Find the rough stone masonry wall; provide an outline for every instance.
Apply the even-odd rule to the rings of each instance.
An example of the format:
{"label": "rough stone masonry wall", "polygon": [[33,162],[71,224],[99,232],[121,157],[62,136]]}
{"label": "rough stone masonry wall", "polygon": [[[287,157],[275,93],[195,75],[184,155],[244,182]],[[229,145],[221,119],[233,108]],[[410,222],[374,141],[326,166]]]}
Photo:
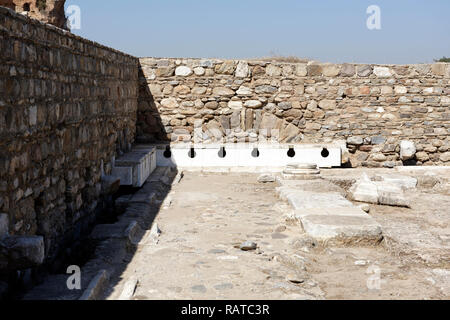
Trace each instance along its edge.
{"label": "rough stone masonry wall", "polygon": [[[262,132],[266,137],[274,129],[279,130],[278,141],[286,143],[305,143],[338,142],[350,152],[344,152],[344,161],[347,166],[391,167],[404,164],[445,165],[450,164],[450,111],[450,64],[394,65],[373,65],[302,63],[284,63],[257,61],[228,61],[200,59],[167,59],[141,58],[141,63],[138,117],[138,141],[189,141],[197,134],[195,128],[202,128],[202,137],[195,137],[197,141],[211,142],[226,137],[225,141],[230,142],[256,141]],[[416,155],[400,157],[400,143],[404,139],[415,143]]]}
{"label": "rough stone masonry wall", "polygon": [[8,232],[10,236],[37,235],[44,236],[46,257],[53,254],[63,238],[68,239],[81,231],[80,222],[91,216],[101,202],[101,172],[102,166],[106,175],[110,172],[112,158],[119,152],[127,150],[135,138],[135,131],[138,89],[138,59],[81,38],[50,25],[23,16],[5,8],[0,8],[0,191],[1,239]]}

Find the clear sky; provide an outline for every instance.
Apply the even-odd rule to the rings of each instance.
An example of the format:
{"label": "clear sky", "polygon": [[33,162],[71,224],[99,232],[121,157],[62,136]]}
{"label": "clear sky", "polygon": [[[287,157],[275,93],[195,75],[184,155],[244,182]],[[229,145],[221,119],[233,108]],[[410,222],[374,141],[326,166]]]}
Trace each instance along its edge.
{"label": "clear sky", "polygon": [[[139,57],[179,57],[254,58],[274,55],[295,56],[317,60],[324,62],[391,63],[399,64],[432,62],[435,57],[450,56],[450,0],[183,0],[67,0],[67,5],[78,5],[81,9],[81,30],[73,30],[76,34]],[[381,10],[381,30],[369,30],[365,24],[369,16],[366,12],[369,5],[378,5]]]}

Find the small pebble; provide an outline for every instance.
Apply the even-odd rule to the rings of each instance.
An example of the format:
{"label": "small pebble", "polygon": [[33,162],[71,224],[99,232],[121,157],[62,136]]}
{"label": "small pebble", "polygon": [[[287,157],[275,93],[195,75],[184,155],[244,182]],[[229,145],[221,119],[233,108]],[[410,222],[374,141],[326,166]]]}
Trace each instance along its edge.
{"label": "small pebble", "polygon": [[257,244],[253,242],[249,241],[247,241],[245,242],[240,245],[240,249],[244,251],[249,251],[256,250],[257,248]]}

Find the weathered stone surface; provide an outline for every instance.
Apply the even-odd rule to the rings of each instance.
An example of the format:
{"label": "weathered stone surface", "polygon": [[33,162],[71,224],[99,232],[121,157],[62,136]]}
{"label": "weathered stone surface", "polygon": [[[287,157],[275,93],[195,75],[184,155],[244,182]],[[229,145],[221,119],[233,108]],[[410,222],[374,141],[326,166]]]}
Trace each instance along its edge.
{"label": "weathered stone surface", "polygon": [[166,98],[161,101],[161,106],[168,108],[173,109],[177,108],[179,105],[176,99],[174,98]]}
{"label": "weathered stone surface", "polygon": [[[341,148],[348,155],[342,158],[347,166],[393,167],[405,164],[442,164],[447,162],[445,153],[449,150],[446,141],[449,132],[442,124],[443,108],[449,105],[448,91],[442,83],[449,77],[441,72],[449,69],[446,64],[434,67],[434,74],[431,65],[410,66],[337,64],[311,62],[307,63],[294,63],[270,61],[263,62],[250,60],[222,61],[215,60],[201,68],[206,69],[204,75],[191,78],[156,77],[156,82],[152,81],[153,88],[159,87],[155,103],[164,120],[169,119],[161,131],[168,133],[182,127],[192,131],[193,119],[202,119],[205,123],[211,119],[218,121],[221,115],[231,116],[234,111],[241,111],[240,124],[236,120],[232,129],[238,132],[231,134],[229,141],[257,140],[264,135],[280,142],[280,138],[288,123],[298,128],[301,134],[298,141],[310,141],[316,143],[336,141],[349,136],[349,142]],[[155,59],[152,65],[148,60],[141,59],[146,69],[167,68],[185,64],[193,68],[200,67],[196,59],[194,63],[172,59]],[[151,103],[140,103],[140,132],[149,132],[154,125]],[[417,144],[423,144],[421,160],[401,154],[401,140],[410,140]],[[176,98],[181,108],[159,108],[162,99]],[[427,134],[434,134],[445,146],[427,146]],[[265,114],[271,114],[277,118],[276,123],[268,127]],[[253,114],[246,110],[253,109]]]}
{"label": "weathered stone surface", "polygon": [[354,184],[349,191],[349,196],[352,200],[371,203],[378,204],[379,195],[377,185],[371,181],[365,174],[360,181]]}
{"label": "weathered stone surface", "polygon": [[363,144],[363,138],[361,137],[357,137],[354,136],[347,138],[347,144],[352,145],[354,145],[358,146]]}
{"label": "weathered stone surface", "polygon": [[344,77],[351,77],[355,75],[355,65],[347,64],[343,64],[341,70],[340,75]]}
{"label": "weathered stone surface", "polygon": [[249,68],[248,63],[244,62],[245,61],[240,61],[236,67],[235,76],[239,78],[245,78],[249,76],[250,69]]}
{"label": "weathered stone surface", "polygon": [[257,181],[261,183],[270,183],[275,182],[275,177],[271,174],[263,174],[258,177]]}
{"label": "weathered stone surface", "polygon": [[331,77],[333,77],[338,76],[341,70],[341,66],[333,64],[326,64],[322,65],[322,72],[324,76]]}
{"label": "weathered stone surface", "polygon": [[409,201],[405,197],[402,188],[398,185],[402,185],[401,179],[393,180],[395,179],[389,180],[389,179],[381,181],[371,181],[365,173],[360,180],[355,183],[349,190],[349,196],[352,200],[377,204],[394,206],[409,207]]}
{"label": "weathered stone surface", "polygon": [[175,71],[175,75],[178,76],[186,77],[192,74],[192,69],[188,68],[190,67],[182,66],[178,66]]}
{"label": "weathered stone surface", "polygon": [[430,158],[429,156],[426,152],[422,151],[421,151],[416,153],[416,158],[418,161],[425,162],[429,160]]}
{"label": "weathered stone surface", "polygon": [[416,153],[416,148],[414,142],[410,141],[402,140],[400,143],[400,156],[401,160],[405,161],[410,159],[414,158],[414,157]]}
{"label": "weathered stone surface", "polygon": [[357,71],[358,76],[363,77],[368,77],[371,73],[372,75],[372,67],[369,65],[365,65],[361,66],[358,66]]}
{"label": "weathered stone surface", "polygon": [[275,87],[267,85],[262,85],[264,86],[259,86],[255,88],[255,92],[258,94],[263,94],[265,93],[272,94],[278,91],[279,90]]}
{"label": "weathered stone surface", "polygon": [[[34,19],[30,19],[0,7],[1,48],[0,65],[4,66],[0,80],[0,132],[0,213],[7,213],[9,220],[8,231],[9,237],[39,235],[44,238],[17,238],[14,249],[22,263],[35,267],[40,260],[41,251],[49,259],[45,265],[53,265],[51,260],[65,249],[62,244],[74,243],[80,231],[92,221],[99,208],[104,208],[106,197],[104,192],[114,192],[114,184],[102,187],[102,176],[111,174],[113,159],[130,150],[131,144],[135,142],[138,104],[141,112],[149,115],[138,120],[147,127],[138,130],[149,135],[158,130],[155,118],[151,114],[165,97],[163,91],[164,86],[156,82],[158,68],[174,69],[173,63],[159,64],[154,60],[144,60],[140,69],[138,59]],[[64,1],[46,0],[46,9],[36,11],[36,1],[28,1],[30,8],[28,15],[58,26],[57,16],[62,12],[64,21]],[[137,99],[140,91],[150,97],[152,89],[159,100]],[[5,126],[5,108],[10,111],[11,125]],[[139,73],[143,77],[142,84],[147,89],[139,91]],[[31,258],[19,257],[27,251],[35,256]],[[159,75],[170,75],[160,70]],[[154,123],[150,130],[147,122]]]}
{"label": "weathered stone surface", "polygon": [[195,75],[199,76],[203,76],[205,73],[205,69],[202,67],[197,67],[193,69],[193,70],[195,74]]}
{"label": "weathered stone surface", "polygon": [[234,91],[228,88],[224,87],[217,87],[213,89],[213,95],[218,96],[223,96],[230,97],[234,95],[235,93]]}
{"label": "weathered stone surface", "polygon": [[254,109],[257,109],[262,107],[262,102],[258,100],[248,100],[250,101],[246,101],[244,105],[246,105],[244,106],[250,108]]}
{"label": "weathered stone surface", "polygon": [[280,133],[280,140],[283,142],[287,143],[295,141],[299,141],[301,138],[301,133],[300,129],[296,126],[292,124],[288,124]]}
{"label": "weathered stone surface", "polygon": [[319,102],[319,107],[324,110],[332,110],[336,108],[336,101],[334,100],[323,100]]}
{"label": "weathered stone surface", "polygon": [[381,67],[375,66],[373,72],[377,77],[382,78],[387,78],[392,76],[392,74],[391,70],[387,67]]}
{"label": "weathered stone surface", "polygon": [[267,66],[266,69],[266,74],[271,77],[276,77],[281,75],[281,68],[277,66],[275,66],[271,64],[272,65]]}
{"label": "weathered stone surface", "polygon": [[295,210],[287,215],[288,220],[300,220],[303,227],[307,235],[321,241],[326,241],[329,243],[338,242],[343,242],[347,244],[354,243],[358,244],[367,243],[373,244],[379,242],[382,238],[382,233],[381,226],[370,216],[337,193],[332,192],[320,193],[304,191],[301,183],[310,183],[307,181],[301,181],[299,185],[287,186],[287,185],[277,188],[282,199],[287,199]]}
{"label": "weathered stone surface", "polygon": [[44,244],[44,238],[41,236],[10,236],[0,240],[0,270],[7,271],[16,270],[21,270],[39,266],[43,263],[45,257],[44,252],[45,249]]}
{"label": "weathered stone surface", "polygon": [[243,104],[242,101],[230,101],[228,104],[228,106],[230,109],[239,110],[243,108]]}
{"label": "weathered stone surface", "polygon": [[253,94],[253,90],[245,86],[241,86],[237,92],[236,91],[237,95],[244,96],[251,96]]}
{"label": "weathered stone surface", "polygon": [[441,155],[440,156],[440,160],[443,162],[449,162],[450,160],[450,152],[446,152]]}
{"label": "weathered stone surface", "polygon": [[215,71],[216,73],[220,74],[224,74],[231,75],[234,73],[236,67],[234,61],[227,61],[221,64],[217,65],[216,64]]}

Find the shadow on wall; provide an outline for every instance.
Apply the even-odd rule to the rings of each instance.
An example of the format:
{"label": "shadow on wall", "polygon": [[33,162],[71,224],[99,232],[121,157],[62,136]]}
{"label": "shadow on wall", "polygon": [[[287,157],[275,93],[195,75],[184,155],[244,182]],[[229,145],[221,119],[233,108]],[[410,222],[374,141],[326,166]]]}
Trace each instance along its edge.
{"label": "shadow on wall", "polygon": [[166,132],[166,130],[156,105],[147,80],[142,69],[141,65],[139,65],[139,89],[137,118],[136,135],[136,142],[141,143],[170,142],[169,136],[170,132]]}

